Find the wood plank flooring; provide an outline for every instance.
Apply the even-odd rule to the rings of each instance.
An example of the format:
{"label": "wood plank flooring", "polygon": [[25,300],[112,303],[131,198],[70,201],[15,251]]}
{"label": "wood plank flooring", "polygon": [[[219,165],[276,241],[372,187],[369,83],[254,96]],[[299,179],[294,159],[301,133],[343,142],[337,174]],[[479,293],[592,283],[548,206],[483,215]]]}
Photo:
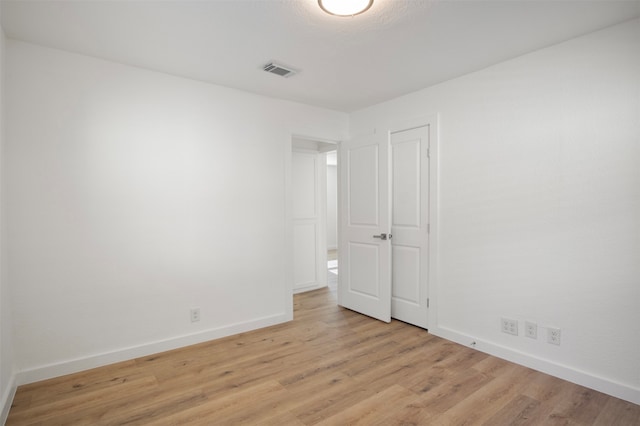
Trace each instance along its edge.
{"label": "wood plank flooring", "polygon": [[6,425],[398,425],[640,425],[640,406],[629,403],[438,338],[421,329],[396,321],[385,324],[336,306],[335,296],[326,288],[295,296],[295,320],[289,323],[19,387]]}

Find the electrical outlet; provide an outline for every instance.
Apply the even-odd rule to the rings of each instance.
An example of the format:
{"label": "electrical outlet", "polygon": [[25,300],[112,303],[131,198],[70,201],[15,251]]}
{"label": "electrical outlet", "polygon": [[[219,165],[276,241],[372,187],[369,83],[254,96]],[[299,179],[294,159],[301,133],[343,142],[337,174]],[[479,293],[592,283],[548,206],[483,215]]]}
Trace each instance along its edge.
{"label": "electrical outlet", "polygon": [[196,322],[200,321],[200,308],[191,308],[190,313],[191,322]]}
{"label": "electrical outlet", "polygon": [[525,336],[529,338],[536,339],[537,339],[537,324],[532,322],[526,321],[525,324]]}
{"label": "electrical outlet", "polygon": [[561,343],[561,330],[556,328],[548,328],[547,331],[547,339],[548,343],[556,345],[560,345]]}
{"label": "electrical outlet", "polygon": [[517,336],[518,334],[518,321],[516,320],[502,318],[501,321],[501,328],[502,332],[509,334],[511,334]]}

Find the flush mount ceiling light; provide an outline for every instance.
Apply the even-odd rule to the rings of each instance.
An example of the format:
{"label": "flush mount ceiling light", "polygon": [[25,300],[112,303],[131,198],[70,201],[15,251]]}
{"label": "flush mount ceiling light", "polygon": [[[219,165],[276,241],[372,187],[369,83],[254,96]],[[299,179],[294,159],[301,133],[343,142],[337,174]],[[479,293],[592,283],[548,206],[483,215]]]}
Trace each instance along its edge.
{"label": "flush mount ceiling light", "polygon": [[373,0],[318,0],[318,3],[322,10],[332,15],[346,17],[358,15],[368,10],[373,5]]}

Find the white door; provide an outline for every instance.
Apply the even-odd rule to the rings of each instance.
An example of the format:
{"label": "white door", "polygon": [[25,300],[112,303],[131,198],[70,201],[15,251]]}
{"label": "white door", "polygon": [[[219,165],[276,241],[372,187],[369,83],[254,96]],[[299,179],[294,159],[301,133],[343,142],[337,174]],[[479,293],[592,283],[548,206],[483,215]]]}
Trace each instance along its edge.
{"label": "white door", "polygon": [[325,286],[327,282],[326,253],[326,200],[326,176],[325,155],[316,151],[294,149],[292,153],[292,170],[293,244],[294,286],[294,293],[316,289]]}
{"label": "white door", "polygon": [[429,128],[426,126],[391,134],[392,204],[392,278],[391,317],[424,328],[428,326],[428,305],[427,301],[429,257],[429,228]]}
{"label": "white door", "polygon": [[389,151],[387,135],[371,135],[342,143],[340,149],[341,214],[341,227],[339,259],[341,281],[339,287],[338,302],[342,306],[386,322],[390,322],[391,310],[390,302],[391,292],[391,244],[389,239],[383,239],[390,233],[389,188]]}

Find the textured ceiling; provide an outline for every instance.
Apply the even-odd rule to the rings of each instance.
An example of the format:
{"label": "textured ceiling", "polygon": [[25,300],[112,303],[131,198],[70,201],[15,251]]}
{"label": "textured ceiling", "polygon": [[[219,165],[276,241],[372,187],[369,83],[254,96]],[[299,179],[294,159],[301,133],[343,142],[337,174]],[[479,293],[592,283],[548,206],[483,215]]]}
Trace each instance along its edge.
{"label": "textured ceiling", "polygon": [[[140,1],[66,1],[2,0],[2,25],[8,37],[265,95],[345,111],[352,111],[429,86],[556,43],[639,16],[640,0],[616,1],[471,0],[376,0],[369,12],[352,18],[331,17],[320,10],[316,0]],[[301,71],[295,76],[284,78],[263,72],[261,67],[272,60]]]}

